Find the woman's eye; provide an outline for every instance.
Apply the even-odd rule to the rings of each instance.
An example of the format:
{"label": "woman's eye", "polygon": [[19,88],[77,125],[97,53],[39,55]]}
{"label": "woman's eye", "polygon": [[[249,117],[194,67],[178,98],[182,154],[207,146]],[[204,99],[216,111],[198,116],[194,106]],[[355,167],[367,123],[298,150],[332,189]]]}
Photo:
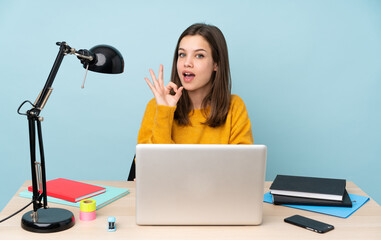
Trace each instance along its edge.
{"label": "woman's eye", "polygon": [[197,53],[196,58],[203,58],[205,56],[202,54],[198,54]]}
{"label": "woman's eye", "polygon": [[185,57],[185,53],[179,53],[178,56],[182,58],[183,57]]}

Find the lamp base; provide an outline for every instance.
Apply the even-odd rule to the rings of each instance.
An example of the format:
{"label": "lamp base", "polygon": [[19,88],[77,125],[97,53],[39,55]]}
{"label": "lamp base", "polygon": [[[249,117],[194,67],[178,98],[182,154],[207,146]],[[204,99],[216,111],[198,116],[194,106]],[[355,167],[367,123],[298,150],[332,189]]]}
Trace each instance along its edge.
{"label": "lamp base", "polygon": [[73,213],[65,209],[57,208],[48,208],[46,209],[42,208],[37,210],[38,216],[38,220],[34,222],[31,215],[33,212],[33,210],[28,212],[24,214],[22,218],[21,223],[22,228],[28,231],[42,233],[48,233],[62,231],[71,228],[75,223],[75,219]]}

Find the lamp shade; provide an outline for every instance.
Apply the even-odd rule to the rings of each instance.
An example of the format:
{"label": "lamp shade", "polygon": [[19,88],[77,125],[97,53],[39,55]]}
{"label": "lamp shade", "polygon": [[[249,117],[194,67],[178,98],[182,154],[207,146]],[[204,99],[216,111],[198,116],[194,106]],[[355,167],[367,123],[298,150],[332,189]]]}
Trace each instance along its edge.
{"label": "lamp shade", "polygon": [[94,60],[89,63],[89,67],[88,69],[95,72],[104,73],[115,74],[122,73],[124,69],[124,61],[122,56],[120,52],[115,48],[111,46],[107,45],[97,45],[89,50],[91,54],[91,55],[95,57]]}

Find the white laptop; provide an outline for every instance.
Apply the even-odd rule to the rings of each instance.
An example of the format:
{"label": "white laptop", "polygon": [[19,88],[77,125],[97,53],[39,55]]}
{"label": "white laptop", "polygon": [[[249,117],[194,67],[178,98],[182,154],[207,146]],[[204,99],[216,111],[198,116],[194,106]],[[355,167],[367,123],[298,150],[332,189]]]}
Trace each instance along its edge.
{"label": "white laptop", "polygon": [[263,145],[218,145],[196,144],[137,144],[136,149],[136,224],[141,225],[257,225],[262,223],[262,211],[267,147]]}

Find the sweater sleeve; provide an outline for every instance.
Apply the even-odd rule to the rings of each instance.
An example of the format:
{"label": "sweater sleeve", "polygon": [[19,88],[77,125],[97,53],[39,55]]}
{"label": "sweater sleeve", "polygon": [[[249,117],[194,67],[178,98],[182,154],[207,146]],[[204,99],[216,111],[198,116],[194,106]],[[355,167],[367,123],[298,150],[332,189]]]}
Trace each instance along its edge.
{"label": "sweater sleeve", "polygon": [[137,144],[144,143],[165,144],[174,143],[171,136],[172,132],[172,126],[174,118],[174,113],[177,107],[172,107],[157,105],[155,99],[152,99],[147,105],[143,118],[139,132],[137,142],[139,143]]}
{"label": "sweater sleeve", "polygon": [[230,136],[229,144],[253,144],[254,142],[252,133],[251,124],[245,105],[243,101],[240,97],[236,96],[235,97],[232,101],[231,105],[232,117],[232,124]]}

